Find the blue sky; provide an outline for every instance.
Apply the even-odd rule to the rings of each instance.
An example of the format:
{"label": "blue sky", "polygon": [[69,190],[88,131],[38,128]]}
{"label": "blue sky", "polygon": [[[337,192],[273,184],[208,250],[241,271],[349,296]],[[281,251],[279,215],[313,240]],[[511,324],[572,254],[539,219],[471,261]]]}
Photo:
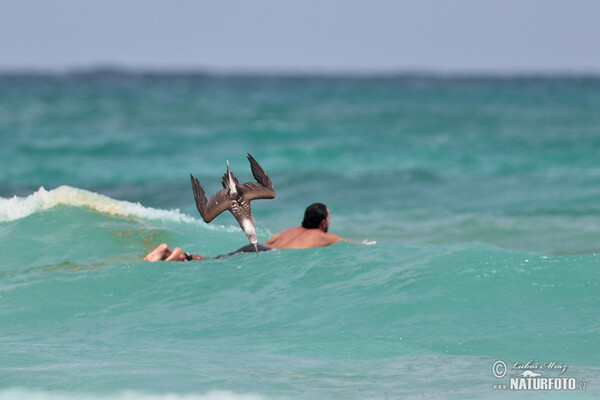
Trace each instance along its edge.
{"label": "blue sky", "polygon": [[402,1],[310,0],[297,1],[271,0],[240,1],[222,0],[211,1],[73,0],[36,1],[28,0],[1,0],[0,5],[0,70],[31,69],[59,70],[100,66],[110,66],[149,69],[195,69],[227,72],[244,71],[375,72],[424,71],[443,72],[517,72],[600,73],[600,1],[516,0],[491,1],[441,0]]}

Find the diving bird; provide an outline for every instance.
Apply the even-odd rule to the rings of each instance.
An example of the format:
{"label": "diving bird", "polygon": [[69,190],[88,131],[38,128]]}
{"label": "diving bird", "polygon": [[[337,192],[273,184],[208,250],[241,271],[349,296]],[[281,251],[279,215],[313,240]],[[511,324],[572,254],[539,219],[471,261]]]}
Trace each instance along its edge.
{"label": "diving bird", "polygon": [[272,182],[265,172],[255,159],[249,153],[247,156],[250,163],[251,169],[256,182],[248,182],[240,185],[238,181],[233,175],[229,165],[229,161],[227,161],[227,170],[222,179],[222,184],[223,188],[214,194],[207,200],[205,193],[198,180],[194,176],[190,174],[192,187],[196,206],[205,223],[210,223],[213,219],[224,211],[229,210],[233,215],[246,235],[258,254],[257,239],[250,204],[251,201],[257,199],[271,199],[275,198],[275,194]]}

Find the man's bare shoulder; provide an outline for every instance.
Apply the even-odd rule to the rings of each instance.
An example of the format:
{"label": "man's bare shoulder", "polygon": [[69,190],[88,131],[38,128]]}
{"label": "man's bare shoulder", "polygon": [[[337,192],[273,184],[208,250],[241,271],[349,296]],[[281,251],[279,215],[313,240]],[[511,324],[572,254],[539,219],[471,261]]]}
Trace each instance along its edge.
{"label": "man's bare shoulder", "polygon": [[347,240],[340,237],[337,235],[331,233],[327,233],[323,232],[325,240],[330,244],[336,243],[340,241],[345,241]]}
{"label": "man's bare shoulder", "polygon": [[301,230],[304,230],[300,225],[296,227],[292,227],[284,230],[274,235],[265,242],[264,243],[265,245],[275,247],[285,248],[288,242],[293,238],[301,234]]}
{"label": "man's bare shoulder", "polygon": [[286,229],[278,233],[277,235],[281,235],[282,236],[291,234],[295,234],[308,230],[300,226],[295,226]]}
{"label": "man's bare shoulder", "polygon": [[297,235],[307,236],[327,238],[329,239],[338,238],[338,236],[333,234],[324,232],[319,229],[308,229],[301,226],[297,226],[286,229],[278,234],[283,237],[288,236],[299,236]]}
{"label": "man's bare shoulder", "polygon": [[303,235],[309,242],[311,247],[317,247],[326,246],[345,240],[337,235],[331,233],[325,232],[319,229],[309,229],[301,228],[305,231]]}

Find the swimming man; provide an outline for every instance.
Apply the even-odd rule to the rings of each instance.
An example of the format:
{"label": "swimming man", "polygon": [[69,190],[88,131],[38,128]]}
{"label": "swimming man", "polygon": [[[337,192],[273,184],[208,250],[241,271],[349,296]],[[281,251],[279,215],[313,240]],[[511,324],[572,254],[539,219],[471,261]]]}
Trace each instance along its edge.
{"label": "swimming man", "polygon": [[[267,251],[275,248],[280,249],[300,249],[329,246],[340,241],[346,241],[351,243],[355,243],[328,232],[330,221],[330,214],[328,209],[323,203],[314,203],[306,208],[302,225],[290,228],[276,234],[261,245],[258,245],[258,251]],[[208,258],[183,252],[179,247],[172,250],[168,248],[167,244],[163,243],[145,257],[144,260],[152,262],[162,260],[169,261],[204,260]],[[215,258],[220,258],[224,256],[228,256],[242,252],[255,252],[255,247],[251,245],[247,245],[233,252]],[[367,244],[373,244],[376,242],[370,242]]]}

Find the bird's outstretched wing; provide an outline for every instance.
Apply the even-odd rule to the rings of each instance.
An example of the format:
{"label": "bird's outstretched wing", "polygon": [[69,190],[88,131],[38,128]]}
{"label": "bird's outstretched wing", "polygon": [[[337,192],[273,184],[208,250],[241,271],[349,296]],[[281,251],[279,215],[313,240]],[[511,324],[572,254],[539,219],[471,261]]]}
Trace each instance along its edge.
{"label": "bird's outstretched wing", "polygon": [[229,209],[230,205],[230,202],[227,196],[228,189],[221,189],[213,195],[207,200],[205,193],[198,180],[190,174],[194,197],[197,208],[204,221],[207,223],[211,222],[214,218],[224,211]]}
{"label": "bird's outstretched wing", "polygon": [[248,182],[240,186],[242,196],[248,202],[255,199],[271,199],[275,198],[275,193],[272,182],[265,172],[255,159],[248,153],[248,159],[250,163],[251,169],[256,182]]}

